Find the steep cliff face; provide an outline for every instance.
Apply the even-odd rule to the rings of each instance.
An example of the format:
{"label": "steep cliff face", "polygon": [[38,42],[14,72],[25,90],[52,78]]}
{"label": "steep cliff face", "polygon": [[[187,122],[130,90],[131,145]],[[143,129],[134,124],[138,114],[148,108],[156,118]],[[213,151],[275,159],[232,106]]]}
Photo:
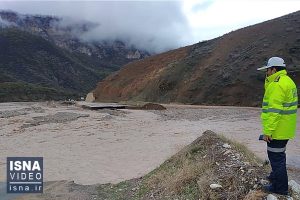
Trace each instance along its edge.
{"label": "steep cliff face", "polygon": [[268,58],[274,56],[279,56],[285,59],[292,78],[300,85],[300,11],[272,20],[231,32],[215,39],[198,43],[193,45],[150,57],[129,64],[116,73],[112,74],[104,80],[100,82],[94,92],[97,101],[141,100],[143,101],[166,102],[178,102],[194,104],[259,106],[263,93],[264,73],[255,71],[257,68],[265,64]]}

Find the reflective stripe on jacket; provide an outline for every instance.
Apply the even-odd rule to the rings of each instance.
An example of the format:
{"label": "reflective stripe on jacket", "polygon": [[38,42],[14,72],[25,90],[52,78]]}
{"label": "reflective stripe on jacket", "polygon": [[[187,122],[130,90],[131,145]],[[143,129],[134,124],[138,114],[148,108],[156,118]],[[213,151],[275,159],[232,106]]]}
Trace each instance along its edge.
{"label": "reflective stripe on jacket", "polygon": [[265,92],[262,105],[262,112],[261,116],[263,128],[263,132],[265,135],[272,136],[273,139],[283,140],[284,139],[290,139],[294,138],[296,129],[296,120],[297,114],[298,100],[297,89],[295,84],[292,79],[288,76],[286,70],[282,70],[266,78],[265,83]]}

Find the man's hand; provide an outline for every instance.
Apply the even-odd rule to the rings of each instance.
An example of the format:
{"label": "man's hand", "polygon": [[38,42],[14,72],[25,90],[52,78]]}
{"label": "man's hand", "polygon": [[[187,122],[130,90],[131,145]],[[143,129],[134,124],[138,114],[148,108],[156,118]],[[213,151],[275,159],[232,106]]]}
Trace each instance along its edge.
{"label": "man's hand", "polygon": [[272,141],[272,137],[270,136],[264,135],[263,138],[263,140],[269,143]]}

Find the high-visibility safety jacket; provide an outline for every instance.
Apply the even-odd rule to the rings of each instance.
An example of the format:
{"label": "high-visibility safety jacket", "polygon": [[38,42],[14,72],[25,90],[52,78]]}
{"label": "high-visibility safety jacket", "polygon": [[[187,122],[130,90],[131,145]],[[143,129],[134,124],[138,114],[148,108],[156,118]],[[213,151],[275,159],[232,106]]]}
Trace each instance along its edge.
{"label": "high-visibility safety jacket", "polygon": [[296,128],[298,100],[297,89],[295,84],[292,79],[288,76],[286,70],[282,70],[277,72],[266,78],[265,83],[265,92],[262,105],[262,112],[261,116],[263,128],[263,134],[270,136],[274,139],[280,140],[291,139],[295,137]]}

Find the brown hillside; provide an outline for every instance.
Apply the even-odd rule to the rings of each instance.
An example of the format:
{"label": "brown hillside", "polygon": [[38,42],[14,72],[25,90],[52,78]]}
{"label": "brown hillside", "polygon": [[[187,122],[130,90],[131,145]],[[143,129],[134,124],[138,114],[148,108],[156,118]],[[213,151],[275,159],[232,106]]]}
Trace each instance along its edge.
{"label": "brown hillside", "polygon": [[256,106],[260,104],[263,92],[264,73],[257,72],[256,68],[262,66],[270,56],[279,56],[285,59],[292,77],[299,85],[300,81],[300,72],[292,72],[296,70],[300,71],[300,11],[294,13],[278,18],[232,32],[215,39],[198,43],[190,46],[171,51],[128,64],[119,71],[113,74],[98,84],[94,92],[97,101],[108,101],[135,100],[159,102],[178,102],[196,104],[227,105]]}

